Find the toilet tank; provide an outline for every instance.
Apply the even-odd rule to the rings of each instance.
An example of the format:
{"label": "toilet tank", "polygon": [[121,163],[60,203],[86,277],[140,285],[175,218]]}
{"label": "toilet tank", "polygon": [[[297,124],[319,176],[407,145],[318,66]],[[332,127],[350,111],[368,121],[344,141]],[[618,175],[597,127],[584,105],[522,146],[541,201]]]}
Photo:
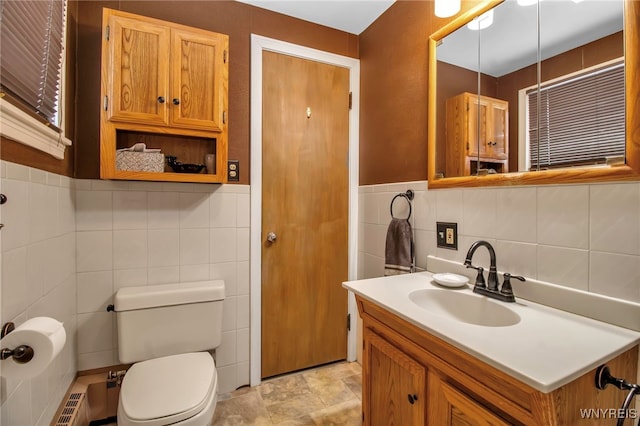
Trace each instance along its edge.
{"label": "toilet tank", "polygon": [[130,363],[170,355],[215,349],[220,344],[222,331],[222,317],[225,288],[222,280],[195,282],[120,288],[115,295],[114,308],[117,317],[118,349],[120,363]]}

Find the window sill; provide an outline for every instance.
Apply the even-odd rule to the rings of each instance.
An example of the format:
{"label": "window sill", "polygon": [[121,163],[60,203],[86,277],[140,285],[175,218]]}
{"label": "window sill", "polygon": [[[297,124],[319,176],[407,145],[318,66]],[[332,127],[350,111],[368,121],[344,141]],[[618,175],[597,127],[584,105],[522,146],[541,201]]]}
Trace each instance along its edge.
{"label": "window sill", "polygon": [[49,154],[58,159],[64,159],[65,150],[67,146],[71,146],[72,142],[62,134],[47,126],[36,119],[30,116],[0,97],[0,134],[5,137]]}

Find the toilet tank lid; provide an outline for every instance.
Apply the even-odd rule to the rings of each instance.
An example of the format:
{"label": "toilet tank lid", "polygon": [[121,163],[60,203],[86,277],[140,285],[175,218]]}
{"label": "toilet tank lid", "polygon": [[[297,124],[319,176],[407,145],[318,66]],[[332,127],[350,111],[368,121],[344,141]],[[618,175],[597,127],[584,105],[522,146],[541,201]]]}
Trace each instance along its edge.
{"label": "toilet tank lid", "polygon": [[225,289],[223,280],[210,280],[204,281],[131,287],[125,287],[118,290],[114,299],[114,308],[116,312],[157,307],[224,300]]}

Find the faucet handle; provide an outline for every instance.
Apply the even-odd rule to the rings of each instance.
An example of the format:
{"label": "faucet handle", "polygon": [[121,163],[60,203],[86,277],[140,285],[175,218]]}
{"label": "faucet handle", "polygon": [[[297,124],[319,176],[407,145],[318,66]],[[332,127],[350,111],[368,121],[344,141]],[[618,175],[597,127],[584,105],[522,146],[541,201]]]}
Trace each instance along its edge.
{"label": "faucet handle", "polygon": [[527,280],[524,277],[520,276],[516,276],[509,273],[504,273],[504,281],[501,288],[500,293],[504,294],[505,295],[513,295],[513,292],[510,280],[512,278],[517,279],[523,282]]}
{"label": "faucet handle", "polygon": [[483,273],[485,268],[481,267],[476,267],[474,266],[469,263],[469,264],[464,265],[468,268],[476,269],[478,272],[476,277],[475,286],[478,287],[484,288],[486,287]]}

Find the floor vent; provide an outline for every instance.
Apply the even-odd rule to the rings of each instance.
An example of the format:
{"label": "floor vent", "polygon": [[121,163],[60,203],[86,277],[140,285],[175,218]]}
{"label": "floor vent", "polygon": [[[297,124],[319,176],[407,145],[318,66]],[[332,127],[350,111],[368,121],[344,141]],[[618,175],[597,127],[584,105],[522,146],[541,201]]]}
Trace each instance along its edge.
{"label": "floor vent", "polygon": [[65,404],[55,425],[56,426],[74,426],[80,408],[84,400],[85,393],[71,393]]}

